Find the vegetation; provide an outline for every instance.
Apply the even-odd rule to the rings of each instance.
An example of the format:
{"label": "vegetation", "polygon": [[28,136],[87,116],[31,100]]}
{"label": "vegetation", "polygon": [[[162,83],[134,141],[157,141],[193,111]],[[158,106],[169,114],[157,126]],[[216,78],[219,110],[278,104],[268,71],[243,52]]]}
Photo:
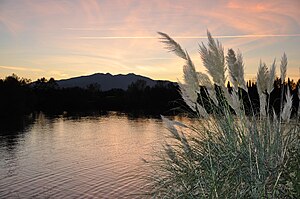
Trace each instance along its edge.
{"label": "vegetation", "polygon": [[[229,49],[225,57],[222,45],[208,33],[208,45],[201,44],[199,51],[203,64],[207,68],[208,75],[197,71],[188,53],[182,50],[181,46],[166,34],[160,33],[162,42],[166,44],[167,48],[186,61],[183,68],[184,78],[184,83],[179,82],[180,90],[183,99],[194,116],[191,121],[185,124],[162,117],[164,122],[170,133],[167,139],[162,151],[158,151],[153,161],[147,164],[151,167],[152,173],[149,177],[148,194],[156,198],[300,198],[300,137],[299,120],[300,112],[291,105],[296,102],[298,110],[300,94],[299,81],[292,95],[290,86],[286,82],[287,58],[285,54],[282,56],[280,66],[281,76],[279,80],[275,77],[276,65],[275,60],[269,69],[265,63],[260,63],[257,75],[257,85],[255,90],[249,89],[244,79],[244,65],[241,53]],[[226,88],[226,71],[228,71],[232,88]],[[250,95],[256,96],[257,100],[250,100]],[[273,98],[279,96],[279,100]]]}
{"label": "vegetation", "polygon": [[101,91],[97,85],[90,85],[85,89],[76,87],[74,88],[59,88],[55,80],[52,78],[48,80],[44,78],[39,79],[35,82],[19,77],[13,74],[0,81],[0,97],[1,101],[0,106],[0,118],[4,118],[21,117],[26,114],[41,111],[50,114],[61,114],[64,112],[94,112],[117,111],[127,112],[133,114],[156,114],[154,115],[164,114],[171,115],[177,112],[173,107],[177,107],[177,101],[180,97],[178,91],[177,85],[169,82],[162,81],[158,81],[154,87],[150,87],[146,85],[145,81],[139,80],[131,84],[126,91],[119,89],[114,89],[107,91]]}
{"label": "vegetation", "polygon": [[[0,117],[4,118],[21,117],[25,114],[42,111],[43,112],[53,114],[61,114],[64,112],[86,112],[95,111],[93,112],[117,111],[126,112],[132,114],[173,115],[184,112],[177,107],[181,104],[182,99],[178,91],[178,85],[173,83],[162,81],[158,81],[154,87],[147,86],[143,80],[139,80],[131,84],[126,91],[121,89],[114,89],[107,91],[101,91],[101,85],[90,84],[86,89],[76,87],[72,88],[59,88],[56,82],[53,78],[48,79],[40,78],[35,83],[28,79],[18,77],[14,74],[3,79],[0,79],[0,97],[1,101],[0,106],[1,110]],[[273,109],[278,113],[280,108],[280,97],[282,88],[281,79],[277,78],[274,82],[275,87],[270,96],[270,110]],[[257,87],[255,82],[248,81],[246,84],[253,108],[258,113],[259,99],[257,91]],[[292,106],[292,114],[295,115],[297,111],[299,101],[297,97],[297,88],[300,84],[300,79],[296,84],[293,80],[289,81],[284,85],[291,90],[291,95],[294,95]],[[201,86],[201,98],[206,100],[209,98],[206,94],[205,87]],[[247,98],[244,103],[248,115],[250,111],[250,103]],[[212,104],[206,103],[204,106],[209,109]],[[227,89],[233,90],[228,81]],[[184,110],[190,110],[187,105]]]}

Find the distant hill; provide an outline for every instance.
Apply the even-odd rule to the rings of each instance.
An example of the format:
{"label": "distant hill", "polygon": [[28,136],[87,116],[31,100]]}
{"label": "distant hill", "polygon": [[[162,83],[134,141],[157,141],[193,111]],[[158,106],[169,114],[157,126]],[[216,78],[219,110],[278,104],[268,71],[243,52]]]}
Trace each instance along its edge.
{"label": "distant hill", "polygon": [[138,80],[142,80],[146,81],[147,85],[151,87],[155,85],[158,81],[153,80],[147,77],[142,76],[131,73],[124,75],[123,74],[113,75],[109,73],[104,74],[102,73],[91,74],[93,75],[76,77],[68,79],[62,80],[57,80],[57,84],[62,88],[78,87],[85,88],[88,86],[92,84],[99,84],[102,91],[106,91],[114,88],[126,90],[130,84],[137,81]]}

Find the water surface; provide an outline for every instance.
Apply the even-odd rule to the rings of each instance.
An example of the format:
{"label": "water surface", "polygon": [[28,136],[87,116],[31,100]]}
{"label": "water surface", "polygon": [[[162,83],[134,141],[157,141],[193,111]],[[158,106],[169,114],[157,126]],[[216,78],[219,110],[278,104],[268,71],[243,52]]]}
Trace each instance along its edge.
{"label": "water surface", "polygon": [[153,149],[159,147],[163,139],[163,135],[166,131],[160,119],[138,118],[130,118],[123,114],[110,113],[112,114],[101,116],[69,117],[47,117],[40,113],[33,121],[13,130],[1,130],[0,137],[0,198],[141,198],[140,193],[145,182],[142,176],[149,172],[143,167],[144,163],[141,159],[152,153]]}

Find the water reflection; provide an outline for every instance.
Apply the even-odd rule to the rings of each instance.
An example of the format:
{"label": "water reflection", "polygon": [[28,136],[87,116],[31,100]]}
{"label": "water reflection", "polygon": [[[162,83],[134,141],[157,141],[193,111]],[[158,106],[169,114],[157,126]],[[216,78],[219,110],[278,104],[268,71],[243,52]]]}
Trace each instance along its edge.
{"label": "water reflection", "polygon": [[1,118],[0,133],[0,147],[3,148],[9,152],[13,152],[15,148],[18,143],[18,140],[23,138],[24,137],[24,133],[26,133],[28,129],[30,129],[33,124],[34,120],[34,116],[33,115],[30,115],[22,117],[6,118]]}
{"label": "water reflection", "polygon": [[[146,172],[143,167],[143,163],[141,159],[151,153],[154,147],[159,147],[165,131],[163,127],[160,119],[152,118],[135,118],[127,115],[115,113],[111,113],[107,115],[63,115],[51,117],[40,114],[34,116],[33,122],[30,122],[22,128],[18,130],[1,133],[1,145],[0,150],[1,160],[5,160],[0,162],[0,198],[12,198],[16,197],[25,198],[44,198],[48,197],[55,198],[85,198],[89,197],[108,198],[129,198],[140,197],[133,194],[140,193],[144,180],[142,177]],[[8,151],[10,146],[13,152]]]}
{"label": "water reflection", "polygon": [[34,115],[33,114],[22,117],[21,116],[17,117],[11,117],[1,118],[0,133],[0,135],[9,134],[16,134],[25,130],[33,123],[34,119]]}

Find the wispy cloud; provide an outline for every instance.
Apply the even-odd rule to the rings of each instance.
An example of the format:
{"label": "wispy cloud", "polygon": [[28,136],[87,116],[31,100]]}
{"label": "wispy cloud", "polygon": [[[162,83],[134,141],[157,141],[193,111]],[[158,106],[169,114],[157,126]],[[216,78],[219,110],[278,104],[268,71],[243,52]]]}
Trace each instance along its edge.
{"label": "wispy cloud", "polygon": [[[275,37],[300,37],[300,33],[298,34],[258,34],[238,35],[214,35],[214,38],[220,38],[224,39],[229,38],[256,38]],[[79,37],[76,37],[72,39],[81,39],[94,40],[113,39],[158,39],[158,37],[156,36],[83,36]],[[172,36],[173,39],[205,39],[208,37],[206,36]]]}
{"label": "wispy cloud", "polygon": [[[83,73],[103,72],[120,73],[132,72],[149,75],[154,78],[164,77],[174,80],[182,75],[181,64],[175,56],[163,50],[163,44],[159,43],[157,31],[166,32],[180,43],[182,47],[188,50],[200,70],[204,69],[198,55],[197,42],[207,42],[205,33],[207,29],[224,44],[224,49],[231,48],[239,48],[244,54],[245,62],[247,67],[246,72],[251,74],[256,72],[257,60],[273,56],[280,57],[284,50],[290,57],[289,66],[294,69],[299,66],[300,18],[300,0],[253,0],[249,1],[231,0],[226,1],[222,0],[153,0],[149,1],[135,0],[87,0],[59,1],[45,0],[41,1],[31,0],[22,1],[0,0],[0,70],[0,76],[14,70],[24,74],[36,74],[41,75],[45,73],[60,77],[67,75],[79,75]],[[43,71],[33,68],[39,66]]]}
{"label": "wispy cloud", "polygon": [[26,67],[10,66],[0,66],[0,68],[5,69],[16,71],[24,71],[37,72],[41,72],[44,70],[34,68]]}

